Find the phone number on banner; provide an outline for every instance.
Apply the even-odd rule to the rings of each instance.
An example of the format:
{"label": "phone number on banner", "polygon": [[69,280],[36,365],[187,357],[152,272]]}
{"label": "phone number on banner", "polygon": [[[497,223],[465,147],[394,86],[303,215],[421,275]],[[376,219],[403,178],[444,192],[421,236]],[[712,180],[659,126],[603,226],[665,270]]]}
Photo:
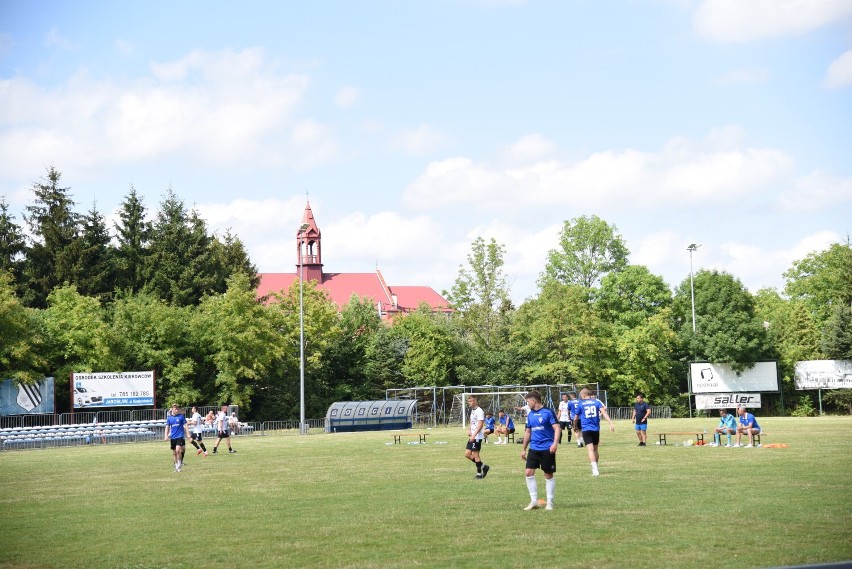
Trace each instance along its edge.
{"label": "phone number on banner", "polygon": [[136,406],[153,405],[154,403],[153,397],[124,397],[122,398],[104,398],[103,406]]}

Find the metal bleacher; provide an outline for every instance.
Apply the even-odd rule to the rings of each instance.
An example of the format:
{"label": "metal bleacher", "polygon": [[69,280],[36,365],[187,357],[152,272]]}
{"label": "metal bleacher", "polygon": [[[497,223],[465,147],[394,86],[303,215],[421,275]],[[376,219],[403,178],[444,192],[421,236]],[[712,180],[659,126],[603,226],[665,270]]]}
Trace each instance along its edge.
{"label": "metal bleacher", "polygon": [[98,424],[73,424],[0,428],[0,444],[4,450],[39,448],[96,444],[141,442],[161,439],[165,425],[165,419],[147,421],[143,420],[116,422],[106,422]]}

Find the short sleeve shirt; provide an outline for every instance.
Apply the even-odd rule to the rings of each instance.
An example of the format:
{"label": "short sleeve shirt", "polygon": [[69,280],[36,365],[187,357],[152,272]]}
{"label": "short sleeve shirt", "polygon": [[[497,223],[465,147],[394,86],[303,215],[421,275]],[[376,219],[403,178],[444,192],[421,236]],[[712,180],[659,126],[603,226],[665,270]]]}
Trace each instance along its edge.
{"label": "short sleeve shirt", "polygon": [[636,424],[647,424],[647,419],[643,420],[644,419],[648,409],[650,409],[650,405],[646,402],[643,401],[642,403],[634,403],[635,417]]}
{"label": "short sleeve shirt", "polygon": [[579,415],[580,419],[581,431],[600,431],[600,409],[605,407],[599,399],[593,399],[584,399],[580,401]]}
{"label": "short sleeve shirt", "polygon": [[[481,408],[477,407],[476,409],[472,409],[470,415],[470,424],[469,435],[473,435],[474,431],[478,428],[480,422],[484,422],[484,413]],[[483,431],[484,430],[480,429],[476,436],[476,440],[482,440],[484,437]]]}
{"label": "short sleeve shirt", "polygon": [[530,443],[530,449],[541,451],[548,450],[553,443],[555,430],[553,425],[558,425],[555,415],[549,408],[543,407],[538,410],[530,410],[526,423],[526,429],[531,430]]}
{"label": "short sleeve shirt", "polygon": [[570,420],[570,416],[569,403],[568,401],[561,401],[559,404],[559,420],[562,422],[566,422]]}
{"label": "short sleeve shirt", "polygon": [[184,425],[186,424],[186,417],[182,414],[177,415],[169,415],[167,419],[167,424],[170,430],[169,435],[169,439],[177,439],[185,437]]}

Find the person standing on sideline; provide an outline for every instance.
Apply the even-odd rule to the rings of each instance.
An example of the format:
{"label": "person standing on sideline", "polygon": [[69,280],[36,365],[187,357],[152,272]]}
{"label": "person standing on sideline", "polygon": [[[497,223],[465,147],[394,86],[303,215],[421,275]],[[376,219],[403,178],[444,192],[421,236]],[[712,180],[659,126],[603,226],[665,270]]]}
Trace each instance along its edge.
{"label": "person standing on sideline", "polygon": [[714,440],[709,446],[721,446],[721,435],[723,434],[727,435],[727,442],[726,447],[731,447],[732,437],[737,431],[736,419],[733,415],[728,413],[726,408],[720,409],[720,418],[719,425],[714,430]]}
{"label": "person standing on sideline", "polygon": [[476,479],[483,479],[487,474],[490,468],[481,461],[480,453],[482,442],[484,438],[484,412],[478,405],[477,398],[470,394],[467,399],[470,410],[470,418],[469,437],[466,448],[465,455],[468,460],[472,461],[476,465],[477,471]]}
{"label": "person standing on sideline", "polygon": [[216,419],[217,427],[217,440],[213,449],[213,454],[217,454],[218,450],[218,447],[223,439],[227,439],[227,444],[229,453],[235,453],[236,451],[232,449],[229,425],[228,405],[222,405],[221,409],[218,414]]}
{"label": "person standing on sideline", "polygon": [[564,431],[568,430],[568,442],[571,443],[571,438],[573,426],[571,425],[570,416],[570,405],[568,393],[561,393],[561,400],[558,407],[560,431],[559,438],[559,444],[561,444]]}
{"label": "person standing on sideline", "polygon": [[745,407],[740,406],[737,410],[739,417],[739,425],[737,431],[737,442],[732,446],[737,447],[743,446],[740,443],[742,434],[747,434],[749,439],[749,445],[743,445],[748,448],[754,447],[754,434],[760,433],[761,429],[754,415],[750,413],[748,413]]}
{"label": "person standing on sideline", "polygon": [[651,408],[644,400],[644,394],[640,392],[636,396],[636,402],[633,406],[633,413],[632,420],[635,425],[635,429],[639,442],[638,446],[646,447],[647,437],[647,420],[651,413]]}
{"label": "person standing on sideline", "polygon": [[527,418],[521,454],[521,459],[526,461],[525,470],[526,484],[532,501],[523,510],[532,510],[538,508],[538,496],[535,470],[540,468],[544,474],[546,487],[546,510],[553,510],[555,491],[556,452],[558,448],[561,431],[559,422],[551,410],[543,406],[541,400],[541,394],[537,391],[530,391],[525,397],[530,409]]}
{"label": "person standing on sideline", "polygon": [[614,426],[606,410],[606,406],[599,400],[591,395],[589,389],[583,388],[580,393],[579,411],[575,420],[575,426],[580,429],[585,446],[586,445],[593,476],[599,476],[598,470],[600,433],[600,416],[604,417],[609,423],[610,431],[614,432]]}
{"label": "person standing on sideline", "polygon": [[196,455],[200,455],[203,451],[204,456],[208,455],[206,448],[203,442],[203,428],[204,426],[203,419],[199,413],[197,406],[192,406],[192,415],[190,419],[191,429],[191,443],[197,450]]}
{"label": "person standing on sideline", "polygon": [[[498,440],[496,444],[508,444],[508,435],[515,433],[515,427],[512,418],[501,409],[498,412],[498,420],[496,426],[498,436]],[[505,436],[505,441],[503,441],[503,436]]]}
{"label": "person standing on sideline", "polygon": [[171,411],[168,416],[164,436],[164,440],[169,440],[174,460],[175,468],[175,472],[181,472],[185,448],[185,439],[189,434],[186,418],[176,403],[171,406]]}

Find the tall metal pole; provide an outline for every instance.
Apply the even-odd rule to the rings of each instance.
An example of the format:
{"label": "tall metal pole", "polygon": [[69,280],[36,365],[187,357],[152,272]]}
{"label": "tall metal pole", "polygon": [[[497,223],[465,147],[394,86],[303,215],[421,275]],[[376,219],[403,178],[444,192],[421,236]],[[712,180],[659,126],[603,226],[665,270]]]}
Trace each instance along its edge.
{"label": "tall metal pole", "polygon": [[305,366],[304,343],[304,311],[303,288],[303,252],[305,224],[300,228],[299,235],[299,314],[300,336],[300,435],[307,434],[305,418]]}
{"label": "tall metal pole", "polygon": [[[690,283],[691,299],[692,325],[693,333],[695,336],[696,330],[695,303],[694,289],[693,264],[693,254],[700,246],[700,244],[691,243],[687,248],[690,255]],[[691,392],[688,397],[689,405],[689,413],[691,419],[692,417],[692,405]],[[691,376],[690,378],[690,393],[691,391]]]}
{"label": "tall metal pole", "polygon": [[694,243],[689,245],[687,249],[690,254],[690,284],[691,294],[692,316],[692,325],[693,333],[696,333],[695,301],[694,290],[693,267],[693,252],[695,252],[700,245]]}

